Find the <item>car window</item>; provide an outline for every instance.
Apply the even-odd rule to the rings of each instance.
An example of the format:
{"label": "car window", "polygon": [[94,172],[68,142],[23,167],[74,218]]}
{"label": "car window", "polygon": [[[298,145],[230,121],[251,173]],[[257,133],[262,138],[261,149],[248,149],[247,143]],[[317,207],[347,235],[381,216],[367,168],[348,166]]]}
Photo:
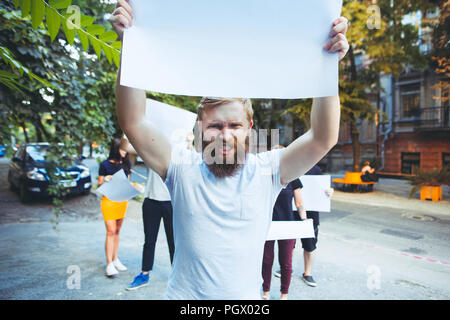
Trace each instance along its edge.
{"label": "car window", "polygon": [[35,145],[33,146],[28,146],[27,145],[26,150],[28,154],[34,161],[41,162],[45,162],[46,160],[46,156],[48,148],[48,146]]}

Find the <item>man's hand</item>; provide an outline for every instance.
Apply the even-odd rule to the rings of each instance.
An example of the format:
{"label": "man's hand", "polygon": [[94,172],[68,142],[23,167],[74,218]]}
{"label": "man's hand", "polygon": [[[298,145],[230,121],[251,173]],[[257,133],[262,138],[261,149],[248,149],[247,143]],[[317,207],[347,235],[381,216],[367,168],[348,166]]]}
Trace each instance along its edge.
{"label": "man's hand", "polygon": [[331,40],[323,48],[330,53],[338,52],[338,56],[340,61],[344,57],[349,49],[349,45],[346,37],[346,33],[348,29],[348,20],[344,17],[340,17],[334,21],[332,29],[330,33]]}
{"label": "man's hand", "polygon": [[325,190],[325,194],[330,198],[331,198],[334,192],[334,189],[332,188],[328,188]]}
{"label": "man's hand", "polygon": [[128,2],[128,0],[118,0],[116,8],[112,14],[110,20],[121,41],[123,39],[124,28],[128,28],[132,25],[133,15],[133,10],[131,6]]}

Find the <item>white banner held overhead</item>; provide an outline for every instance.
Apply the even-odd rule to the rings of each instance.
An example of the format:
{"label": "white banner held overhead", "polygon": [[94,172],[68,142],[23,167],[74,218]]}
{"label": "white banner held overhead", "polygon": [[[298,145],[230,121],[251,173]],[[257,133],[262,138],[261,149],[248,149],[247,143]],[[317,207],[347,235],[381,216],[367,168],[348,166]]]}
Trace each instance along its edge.
{"label": "white banner held overhead", "polygon": [[336,96],[338,92],[338,56],[327,52],[322,48],[328,41],[333,21],[340,15],[343,0],[251,0],[241,1],[197,0],[193,1],[179,0],[131,0],[135,18],[133,26],[125,31],[122,55],[121,85],[164,93],[195,96],[237,97],[256,98],[301,98],[327,96]]}

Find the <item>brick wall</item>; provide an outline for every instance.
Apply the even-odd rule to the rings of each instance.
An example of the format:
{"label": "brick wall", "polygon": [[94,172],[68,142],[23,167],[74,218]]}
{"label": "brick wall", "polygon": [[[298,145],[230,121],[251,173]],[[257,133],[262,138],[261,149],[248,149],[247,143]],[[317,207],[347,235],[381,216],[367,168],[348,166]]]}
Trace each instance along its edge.
{"label": "brick wall", "polygon": [[383,171],[389,173],[401,173],[401,159],[402,152],[415,153],[420,153],[420,169],[425,170],[442,169],[442,152],[450,152],[450,140],[447,135],[440,133],[420,134],[422,133],[404,133],[402,134],[397,134],[386,142],[385,149],[385,167]]}

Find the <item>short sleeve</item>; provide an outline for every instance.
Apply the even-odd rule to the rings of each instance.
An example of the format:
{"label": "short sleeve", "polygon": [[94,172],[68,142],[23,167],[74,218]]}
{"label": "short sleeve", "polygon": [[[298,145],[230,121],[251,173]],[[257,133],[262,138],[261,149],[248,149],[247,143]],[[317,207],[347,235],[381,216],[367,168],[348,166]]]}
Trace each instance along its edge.
{"label": "short sleeve", "polygon": [[300,179],[296,179],[294,180],[290,183],[293,191],[294,190],[301,188],[299,189],[303,188],[303,186]]}
{"label": "short sleeve", "polygon": [[196,164],[198,160],[195,155],[196,153],[195,151],[189,150],[184,146],[172,145],[171,157],[169,166],[167,171],[166,178],[164,182],[170,192],[172,191],[176,180],[179,175],[179,173],[183,166],[188,165]]}
{"label": "short sleeve", "polygon": [[107,172],[106,168],[104,164],[104,162],[103,162],[100,164],[99,171],[98,175],[100,176],[104,176],[108,175]]}
{"label": "short sleeve", "polygon": [[261,170],[261,174],[266,175],[272,175],[272,186],[279,192],[281,189],[286,187],[288,185],[281,185],[280,170],[280,163],[281,155],[284,149],[277,149],[257,154],[258,162],[259,160]]}

